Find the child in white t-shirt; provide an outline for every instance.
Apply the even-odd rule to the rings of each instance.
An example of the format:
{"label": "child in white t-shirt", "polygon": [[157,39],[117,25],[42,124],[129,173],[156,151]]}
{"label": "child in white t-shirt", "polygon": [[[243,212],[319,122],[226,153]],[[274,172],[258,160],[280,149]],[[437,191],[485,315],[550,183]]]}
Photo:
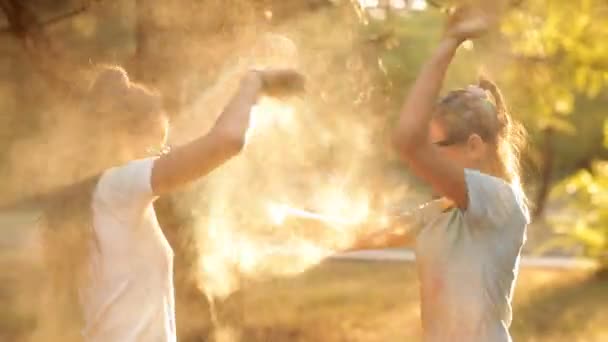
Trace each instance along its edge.
{"label": "child in white t-shirt", "polygon": [[[112,161],[115,166],[83,182],[64,189],[47,203],[47,259],[52,267],[51,285],[55,289],[43,301],[46,313],[37,332],[46,341],[69,341],[75,339],[104,342],[157,341],[167,342],[176,340],[174,291],[173,284],[173,252],[158,223],[153,205],[155,199],[207,174],[243,150],[250,119],[250,110],[261,95],[278,96],[290,95],[302,89],[303,79],[297,72],[286,69],[251,70],[243,76],[238,89],[209,132],[194,140],[157,157],[146,157],[148,151],[161,149],[166,138],[168,125],[159,96],[140,85],[131,82],[124,70],[118,67],[103,67],[89,91],[84,111],[89,117],[88,127],[95,126],[95,132],[82,138],[83,147],[90,146],[90,160]],[[99,132],[112,140],[96,140]],[[78,303],[76,311],[65,303]]]}

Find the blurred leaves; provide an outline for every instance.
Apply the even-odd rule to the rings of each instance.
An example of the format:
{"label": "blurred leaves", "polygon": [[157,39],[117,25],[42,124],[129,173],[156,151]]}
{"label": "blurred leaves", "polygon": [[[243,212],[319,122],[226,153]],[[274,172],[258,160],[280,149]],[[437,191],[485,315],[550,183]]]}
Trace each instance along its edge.
{"label": "blurred leaves", "polygon": [[[543,246],[582,247],[582,254],[608,262],[608,163],[605,159],[608,140],[608,122],[605,118],[606,97],[601,94],[608,84],[608,2],[596,0],[568,1],[563,0],[543,1],[531,1],[511,12],[504,24],[503,32],[510,42],[511,52],[515,56],[513,84],[524,84],[539,99],[529,108],[538,114],[537,118],[531,122],[541,129],[548,126],[571,137],[563,139],[558,172],[568,175],[563,169],[575,171],[553,187],[552,199],[564,201],[565,209],[548,220],[560,237]],[[578,160],[595,160],[590,167],[576,171],[578,164],[568,164],[567,158],[574,162]],[[589,148],[588,142],[593,140],[593,145]]]}
{"label": "blurred leaves", "polygon": [[[459,51],[448,74],[445,88],[461,87],[465,84],[475,82],[480,69],[502,87],[514,116],[525,124],[530,136],[528,157],[539,167],[549,172],[538,172],[548,180],[526,176],[532,184],[557,181],[552,193],[553,200],[560,202],[568,208],[550,221],[559,236],[542,246],[543,250],[583,247],[585,255],[599,257],[605,254],[608,237],[608,206],[606,201],[608,174],[606,170],[608,155],[608,122],[605,109],[608,105],[608,96],[604,95],[608,80],[608,2],[601,0],[570,1],[566,0],[526,0],[510,9],[504,16],[500,30],[478,40],[472,48]],[[443,14],[431,7],[428,11],[393,15],[389,12],[384,20],[369,21],[362,30],[369,36],[383,38],[374,40],[381,69],[379,81],[387,83],[386,92],[393,101],[395,114],[406,90],[413,82],[420,67],[435,46],[443,27]],[[544,138],[547,130],[554,132],[550,141]],[[548,151],[555,151],[553,158],[544,158]]]}
{"label": "blurred leaves", "polygon": [[[445,88],[461,87],[465,84],[474,82],[481,72],[501,85],[510,106],[512,114],[524,124],[530,134],[529,155],[538,154],[543,145],[543,133],[547,128],[555,131],[554,148],[560,151],[555,158],[556,177],[560,179],[576,171],[585,160],[608,158],[608,153],[602,148],[604,111],[608,104],[608,96],[603,95],[608,79],[608,3],[601,0],[572,1],[564,0],[531,0],[516,3],[505,15],[500,30],[474,42],[474,46],[461,49],[449,71]],[[378,57],[379,83],[384,83],[386,93],[395,107],[394,114],[404,94],[415,79],[417,72],[434,47],[443,29],[444,14],[433,7],[423,11],[388,11],[385,20],[370,20],[362,25],[364,34],[374,45]]]}
{"label": "blurred leaves", "polygon": [[579,1],[557,0],[548,1],[536,0],[529,0],[509,13],[503,24],[502,31],[509,43],[510,53],[514,58],[512,67],[522,71],[512,80],[517,84],[525,84],[526,88],[535,90],[534,95],[542,98],[537,112],[552,115],[572,113],[577,97],[597,98],[607,84],[608,78],[608,3],[601,0],[587,0]]}
{"label": "blurred leaves", "polygon": [[604,123],[604,142],[603,140],[604,147],[608,148],[608,119],[606,119]]}
{"label": "blurred leaves", "polygon": [[569,245],[575,242],[582,246],[584,255],[600,259],[604,263],[608,262],[608,161],[598,161],[593,164],[592,170],[581,170],[558,184],[553,190],[552,196],[556,199],[567,199],[567,205],[565,209],[551,218],[550,221],[555,228],[556,232],[567,239],[559,238],[560,243],[550,242],[553,247]]}

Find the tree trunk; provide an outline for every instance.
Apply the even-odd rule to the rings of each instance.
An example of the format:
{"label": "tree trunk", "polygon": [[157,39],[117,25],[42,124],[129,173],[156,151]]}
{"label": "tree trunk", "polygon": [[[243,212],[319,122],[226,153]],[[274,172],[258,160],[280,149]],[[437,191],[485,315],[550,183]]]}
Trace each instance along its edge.
{"label": "tree trunk", "polygon": [[535,218],[541,218],[544,212],[551,184],[551,180],[553,172],[554,156],[553,140],[554,134],[554,129],[548,126],[544,131],[544,136],[543,159],[541,173],[541,183],[536,201],[536,206],[532,216]]}

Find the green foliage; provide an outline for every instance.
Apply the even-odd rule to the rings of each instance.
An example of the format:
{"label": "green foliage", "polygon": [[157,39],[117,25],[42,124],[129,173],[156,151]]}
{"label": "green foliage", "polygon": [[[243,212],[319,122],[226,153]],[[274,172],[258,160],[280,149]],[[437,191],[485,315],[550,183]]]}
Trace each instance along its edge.
{"label": "green foliage", "polygon": [[552,196],[559,198],[568,197],[568,205],[561,213],[552,217],[550,221],[561,236],[567,238],[554,241],[553,245],[569,245],[576,243],[581,245],[586,256],[597,258],[608,267],[608,161],[597,161],[593,166],[592,170],[582,170],[567,178],[554,188]]}
{"label": "green foliage", "polygon": [[605,147],[608,147],[608,120],[605,120],[604,125],[604,141],[603,143]]}
{"label": "green foliage", "polygon": [[[570,1],[566,0],[543,1],[533,0],[523,2],[505,16],[501,30],[475,42],[474,49],[460,49],[449,72],[445,88],[460,87],[464,84],[474,82],[480,70],[497,81],[505,94],[513,115],[523,123],[529,132],[532,155],[541,160],[544,149],[544,129],[551,127],[555,133],[551,142],[555,154],[553,160],[553,176],[561,180],[552,191],[553,200],[567,208],[550,220],[559,237],[542,246],[543,250],[567,246],[582,249],[585,255],[603,259],[608,251],[608,161],[601,161],[608,159],[608,123],[605,110],[608,106],[608,97],[602,94],[608,83],[608,12],[608,3],[601,0]],[[382,79],[388,84],[387,91],[395,106],[399,105],[421,66],[432,51],[441,33],[443,17],[438,11],[431,9],[424,12],[410,13],[404,16],[390,15],[383,21],[373,21],[364,28],[365,35],[384,38],[377,47]],[[593,163],[592,170],[580,169]]]}
{"label": "green foliage", "polygon": [[[503,31],[510,41],[514,64],[510,77],[528,91],[537,90],[530,108],[537,114],[536,129],[551,126],[560,133],[554,143],[559,154],[555,163],[557,173],[565,178],[553,188],[552,197],[564,201],[565,209],[549,220],[559,236],[544,247],[573,246],[582,247],[584,255],[599,259],[603,265],[608,265],[608,164],[606,151],[608,132],[605,111],[608,102],[601,92],[608,84],[608,25],[605,19],[608,8],[606,1],[594,0],[571,1],[556,0],[552,1],[528,1],[520,9],[513,11],[503,26]],[[590,169],[571,172],[590,160],[596,160]]]}
{"label": "green foliage", "polygon": [[[558,132],[556,147],[561,152],[556,161],[560,176],[576,170],[580,161],[608,157],[601,147],[602,127],[608,100],[601,92],[608,84],[608,26],[607,21],[608,3],[601,0],[585,0],[579,1],[557,0],[550,1],[533,0],[524,2],[508,14],[503,22],[502,30],[505,48],[500,53],[508,62],[499,66],[505,70],[500,77],[508,86],[510,98],[518,110],[524,112],[524,121],[533,135],[549,126]],[[494,46],[493,50],[498,51],[499,47]]]}
{"label": "green foliage", "polygon": [[[571,94],[578,92],[592,98],[597,96],[608,81],[608,45],[605,39],[608,35],[608,26],[605,19],[608,6],[605,1],[597,0],[569,1],[565,0],[557,1],[526,1],[525,5],[510,14],[503,27],[503,31],[510,41],[512,53],[524,63],[533,63],[542,64],[547,71],[544,76],[560,76],[560,86],[553,90],[555,97],[555,111],[567,114],[571,112],[565,103],[572,102]],[[555,77],[538,77],[535,81],[551,84]]]}
{"label": "green foliage", "polygon": [[[552,142],[556,151],[554,174],[557,179],[566,177],[591,160],[608,158],[608,152],[602,148],[604,111],[608,104],[608,98],[600,92],[608,83],[608,25],[605,19],[608,8],[608,4],[600,0],[570,1],[562,0],[548,1],[533,0],[524,2],[507,12],[500,31],[474,42],[474,49],[461,49],[449,71],[445,88],[459,87],[475,81],[480,72],[495,80],[501,86],[514,116],[523,123],[530,135],[530,150],[535,159],[540,160],[545,129],[550,127],[556,132]],[[396,111],[422,64],[431,53],[441,34],[444,16],[434,8],[421,12],[411,12],[404,15],[389,12],[386,20],[370,20],[370,24],[364,26],[364,36],[380,38],[375,46],[380,72],[379,83],[386,82],[388,95]]]}
{"label": "green foliage", "polygon": [[[581,170],[565,179],[553,189],[552,197],[557,198],[567,198],[567,208],[559,215],[552,217],[551,222],[557,232],[561,234],[560,238],[550,241],[546,247],[569,245],[575,243],[583,246],[584,255],[600,260],[603,267],[608,267],[608,159],[594,162],[591,170]],[[604,147],[608,148],[608,119],[604,120]]]}
{"label": "green foliage", "polygon": [[[386,84],[386,93],[391,99],[396,113],[409,87],[413,84],[420,69],[436,46],[443,30],[443,15],[434,9],[423,12],[414,12],[404,15],[390,14],[386,20],[378,21],[371,21],[369,25],[364,26],[362,35],[369,41],[373,42],[379,68],[378,84]],[[469,49],[461,49],[448,73],[445,88],[449,89],[462,86],[476,81],[477,71],[480,67],[480,55]]]}

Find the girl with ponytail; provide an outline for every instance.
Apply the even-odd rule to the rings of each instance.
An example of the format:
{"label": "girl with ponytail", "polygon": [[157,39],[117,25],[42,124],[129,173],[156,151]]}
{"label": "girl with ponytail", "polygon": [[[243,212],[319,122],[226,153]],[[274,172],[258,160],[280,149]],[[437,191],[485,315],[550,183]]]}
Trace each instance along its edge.
{"label": "girl with ponytail", "polygon": [[478,84],[451,91],[440,99],[439,94],[448,67],[457,49],[465,40],[475,38],[487,30],[490,24],[489,17],[470,8],[460,8],[450,16],[446,33],[433,55],[423,68],[403,106],[394,137],[397,152],[406,161],[413,172],[432,187],[440,199],[429,203],[413,212],[394,216],[389,227],[358,239],[348,250],[402,246],[410,241],[414,241],[421,287],[421,309],[424,341],[511,342],[509,328],[512,318],[511,301],[518,270],[518,264],[529,220],[528,211],[520,179],[519,153],[523,143],[523,129],[510,116],[503,97],[497,86],[488,80],[482,79]]}

